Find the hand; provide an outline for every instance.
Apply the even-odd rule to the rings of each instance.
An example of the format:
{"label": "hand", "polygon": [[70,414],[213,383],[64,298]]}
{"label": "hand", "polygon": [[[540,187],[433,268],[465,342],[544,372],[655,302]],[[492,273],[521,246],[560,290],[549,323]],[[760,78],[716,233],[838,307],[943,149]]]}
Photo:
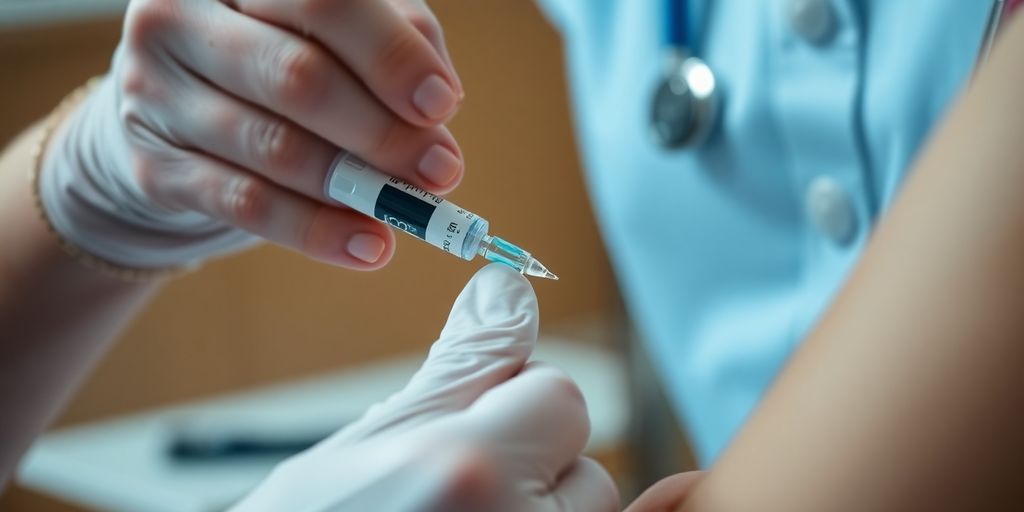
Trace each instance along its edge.
{"label": "hand", "polygon": [[624,512],[675,512],[682,507],[696,485],[705,475],[705,471],[691,471],[670,476],[657,482],[638,497]]}
{"label": "hand", "polygon": [[433,192],[442,193],[454,188],[462,177],[461,151],[443,124],[456,110],[464,92],[446,51],[439,25],[422,0],[135,0],[128,6],[123,39],[114,58],[112,72],[60,132],[48,151],[41,184],[46,207],[60,233],[99,256],[137,267],[168,266],[200,260],[253,242],[243,231],[299,251],[315,259],[355,269],[377,269],[389,260],[394,247],[392,231],[374,220],[328,202],[323,191],[326,174],[340,147],[354,152],[377,167]]}
{"label": "hand", "polygon": [[404,389],[370,409],[364,417],[313,448],[281,464],[267,480],[233,510],[237,512],[282,510],[297,511],[323,510],[454,511],[460,510],[600,512],[618,510],[618,494],[608,474],[594,461],[580,456],[590,430],[583,397],[572,381],[551,366],[527,362],[536,341],[538,316],[536,299],[526,278],[497,263],[481,270],[458,297],[439,339],[434,344],[426,361]]}

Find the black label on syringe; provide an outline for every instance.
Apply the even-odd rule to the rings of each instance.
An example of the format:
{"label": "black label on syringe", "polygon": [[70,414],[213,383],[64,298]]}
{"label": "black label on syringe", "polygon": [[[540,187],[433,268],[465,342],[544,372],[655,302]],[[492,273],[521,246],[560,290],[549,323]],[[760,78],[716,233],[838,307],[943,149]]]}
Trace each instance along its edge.
{"label": "black label on syringe", "polygon": [[381,190],[374,206],[374,217],[394,227],[405,231],[422,239],[426,240],[427,226],[436,209],[436,205],[430,202],[424,201],[408,194],[390,184],[385,184]]}
{"label": "black label on syringe", "polygon": [[[430,244],[458,257],[471,259],[476,254],[473,247],[466,248],[467,238],[479,217],[432,193],[391,176],[385,175],[349,153],[342,153],[336,160],[325,184],[325,192],[328,197],[361,213],[370,216],[419,238]],[[486,221],[482,221],[483,232],[486,232]]]}

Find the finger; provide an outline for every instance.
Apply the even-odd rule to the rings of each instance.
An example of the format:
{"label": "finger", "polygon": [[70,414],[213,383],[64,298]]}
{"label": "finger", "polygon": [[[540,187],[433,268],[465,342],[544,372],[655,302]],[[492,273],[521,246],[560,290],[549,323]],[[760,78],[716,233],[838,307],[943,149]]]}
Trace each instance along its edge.
{"label": "finger", "polygon": [[301,196],[236,167],[205,155],[178,150],[178,155],[171,161],[154,161],[138,157],[137,170],[140,184],[151,197],[160,197],[164,204],[203,213],[324,262],[359,270],[374,270],[389,262],[394,250],[393,233],[383,225],[353,211],[331,207]]}
{"label": "finger", "polygon": [[706,474],[702,471],[691,471],[673,475],[662,479],[646,490],[627,508],[625,512],[671,512],[677,510],[686,500],[696,485]]}
{"label": "finger", "polygon": [[611,512],[619,510],[619,495],[617,487],[608,472],[598,463],[592,459],[580,456],[570,471],[564,475],[555,488],[551,491],[548,510],[555,512],[579,511],[598,512]]}
{"label": "finger", "polygon": [[[484,448],[449,442],[426,453],[428,457],[420,460],[422,474],[435,474],[446,469],[444,491],[434,500],[424,503],[421,509],[425,511],[438,512],[474,512],[484,510],[498,512],[506,509],[502,503],[508,482],[501,478],[499,463],[490,456]],[[440,461],[444,461],[444,468],[438,467]]]}
{"label": "finger", "polygon": [[346,443],[384,430],[395,433],[413,428],[434,418],[465,409],[490,389],[501,384],[520,372],[531,354],[537,337],[538,321],[537,301],[531,285],[522,275],[503,265],[493,264],[483,268],[471,279],[457,299],[440,337],[431,348],[428,358],[404,389],[369,410],[360,420],[343,431],[340,439]]}
{"label": "finger", "polygon": [[[331,204],[324,192],[325,179],[339,150],[333,145],[282,117],[222,93],[190,75],[179,88],[183,93],[172,95],[171,101],[151,107],[167,126],[173,127],[173,137],[184,144],[258,174],[275,183],[316,200]],[[196,116],[194,112],[203,112],[202,116]]]}
{"label": "finger", "polygon": [[[191,72],[230,94],[278,114],[336,146],[353,152],[385,172],[435,192],[443,193],[455,187],[463,174],[462,155],[451,133],[443,126],[422,128],[411,125],[393,113],[371,94],[358,79],[320,46],[281,29],[238,13],[217,2],[210,2],[209,13],[180,15],[192,17],[186,23],[201,27],[204,37],[195,37],[192,32],[179,30],[165,35],[163,45]],[[201,111],[189,106],[186,111],[205,119]],[[142,30],[145,24],[134,20],[133,31]]]}
{"label": "finger", "polygon": [[409,21],[430,43],[442,58],[448,68],[449,72],[455,83],[457,90],[464,91],[463,85],[454,65],[449,52],[441,25],[438,21],[436,16],[424,0],[390,0],[393,6],[403,18]]}
{"label": "finger", "polygon": [[539,319],[537,300],[532,286],[524,276],[504,265],[491,263],[477,272],[457,298],[439,338],[432,346],[428,358],[403,391],[411,399],[426,403],[440,412],[464,409],[477,400],[481,395],[517,374],[523,367],[530,356],[537,339]]}
{"label": "finger", "polygon": [[409,122],[425,126],[442,122],[454,113],[461,99],[461,93],[443,60],[427,39],[388,3],[377,0],[304,0],[284,2],[277,0],[231,0],[231,4],[246,14],[314,37],[350,68],[385,105]]}
{"label": "finger", "polygon": [[483,394],[465,413],[467,439],[473,439],[499,450],[512,450],[500,456],[529,462],[529,468],[538,472],[526,476],[539,479],[552,486],[563,473],[575,463],[589,436],[590,425],[584,398],[575,383],[563,373],[551,366],[534,362],[530,364],[517,376]]}

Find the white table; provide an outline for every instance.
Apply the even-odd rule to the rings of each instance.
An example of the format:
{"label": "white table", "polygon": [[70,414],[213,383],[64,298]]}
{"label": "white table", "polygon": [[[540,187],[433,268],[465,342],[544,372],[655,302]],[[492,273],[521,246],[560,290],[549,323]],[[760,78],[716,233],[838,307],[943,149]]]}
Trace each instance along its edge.
{"label": "white table", "polygon": [[[18,479],[27,487],[87,507],[114,511],[197,512],[223,510],[257,484],[277,462],[273,458],[181,463],[165,455],[171,429],[184,418],[216,429],[228,423],[256,426],[262,431],[314,431],[321,426],[342,424],[358,417],[367,407],[400,388],[421,362],[417,357],[381,363],[314,378],[254,390],[62,430],[45,435],[30,449],[19,470]],[[558,365],[578,382],[589,406],[592,429],[587,451],[597,454],[620,445],[626,437],[628,408],[625,371],[623,363],[604,350],[554,339],[541,339],[536,358]]]}

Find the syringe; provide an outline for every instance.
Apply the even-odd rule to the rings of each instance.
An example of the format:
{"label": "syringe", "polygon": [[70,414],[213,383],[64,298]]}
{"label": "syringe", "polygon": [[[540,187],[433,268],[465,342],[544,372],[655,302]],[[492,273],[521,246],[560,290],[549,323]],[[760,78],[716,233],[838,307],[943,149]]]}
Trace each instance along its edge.
{"label": "syringe", "polygon": [[343,151],[335,160],[325,182],[326,196],[357,211],[419,238],[448,253],[469,261],[480,255],[488,260],[508,265],[525,275],[557,280],[556,276],[528,252],[505,240],[488,234],[489,222],[483,218],[427,191],[378,171],[353,154]]}

